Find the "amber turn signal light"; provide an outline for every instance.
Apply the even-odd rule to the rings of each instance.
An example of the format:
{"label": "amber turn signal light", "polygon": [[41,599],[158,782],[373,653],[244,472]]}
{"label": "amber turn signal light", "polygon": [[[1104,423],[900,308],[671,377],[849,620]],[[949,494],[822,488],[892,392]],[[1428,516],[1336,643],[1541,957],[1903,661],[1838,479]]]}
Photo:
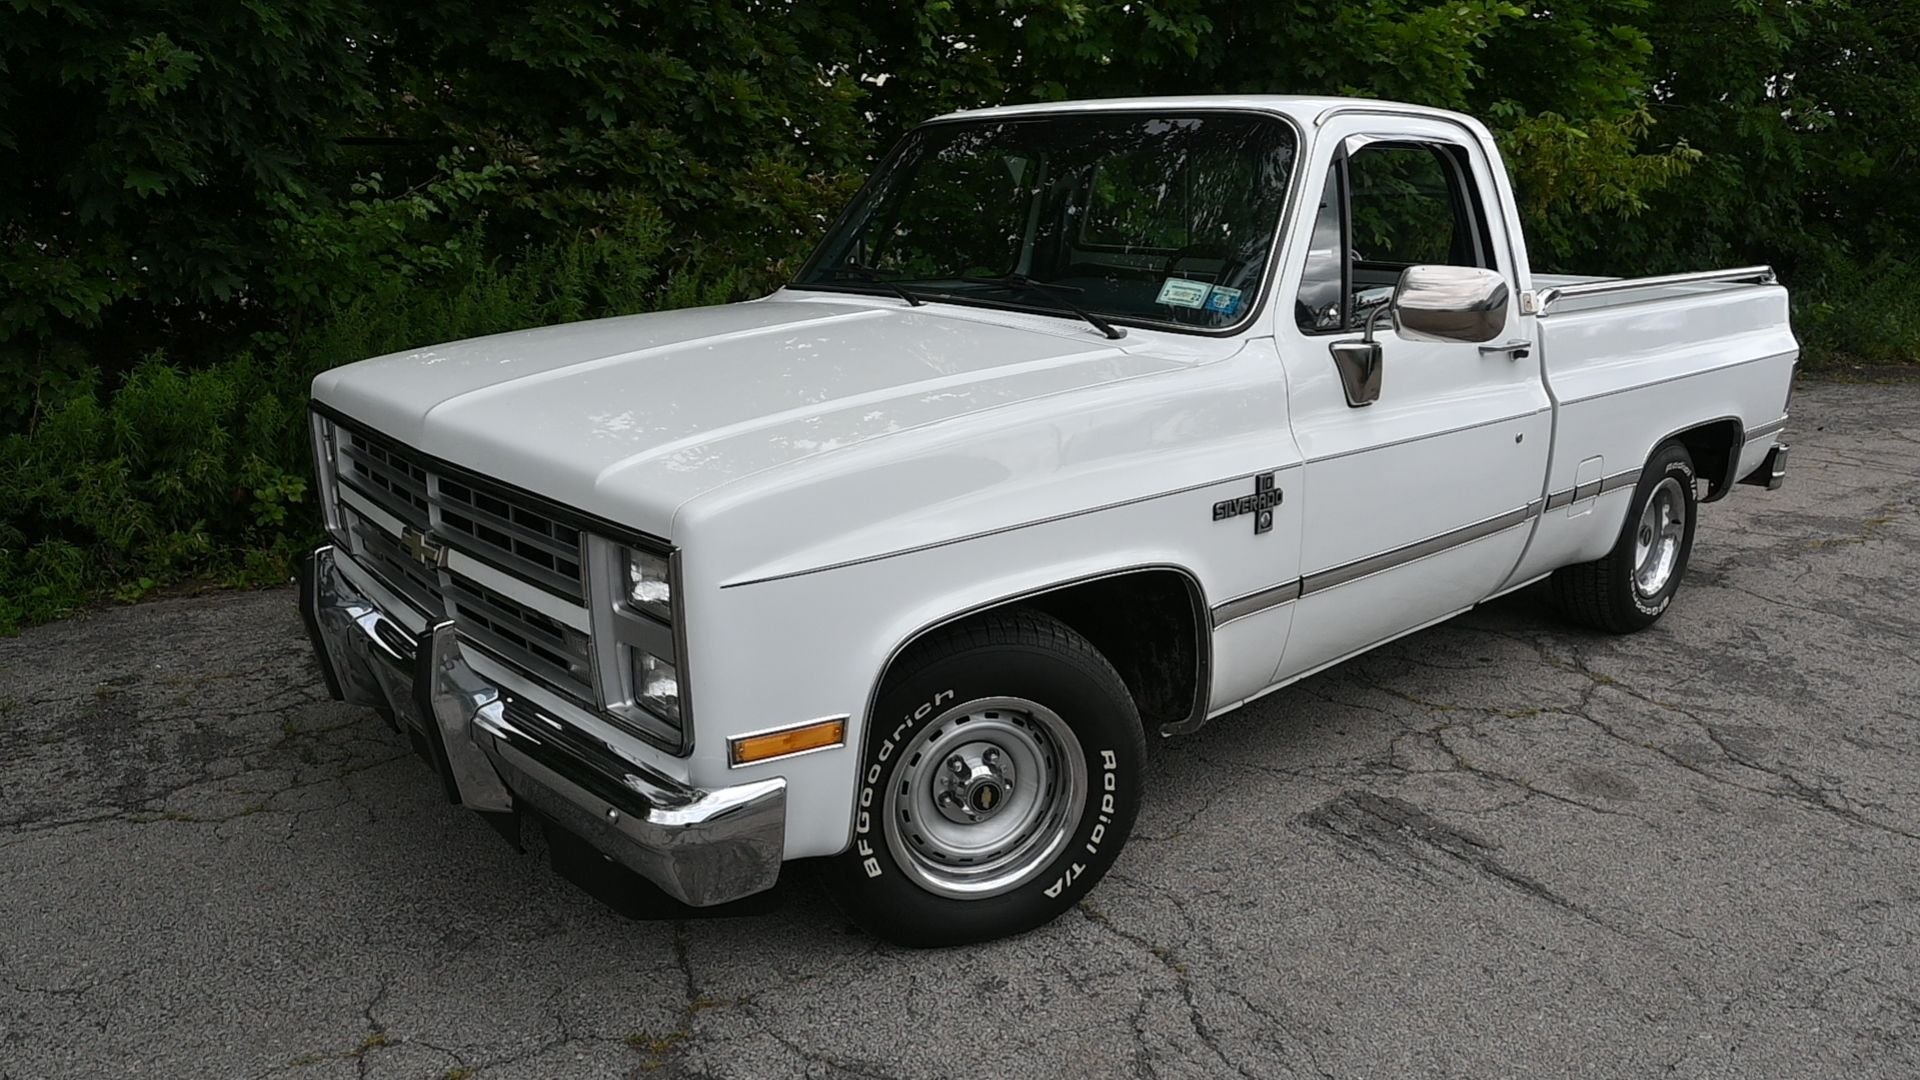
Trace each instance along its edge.
{"label": "amber turn signal light", "polygon": [[847,719],[842,716],[777,731],[729,739],[731,765],[738,766],[813,750],[841,745],[844,741]]}

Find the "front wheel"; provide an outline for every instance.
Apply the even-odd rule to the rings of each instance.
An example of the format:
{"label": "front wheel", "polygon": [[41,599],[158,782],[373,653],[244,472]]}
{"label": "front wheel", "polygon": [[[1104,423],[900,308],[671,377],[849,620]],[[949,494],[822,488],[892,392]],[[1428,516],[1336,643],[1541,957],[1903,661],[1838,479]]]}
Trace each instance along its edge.
{"label": "front wheel", "polygon": [[1695,471],[1689,451],[1681,443],[1669,442],[1657,448],[1640,476],[1621,531],[1611,552],[1597,561],[1563,568],[1552,577],[1553,594],[1563,612],[1577,621],[1613,633],[1629,633],[1652,625],[1666,611],[1679,587],[1691,551],[1697,518]]}
{"label": "front wheel", "polygon": [[949,627],[909,651],[886,681],[870,721],[860,775],[853,847],[835,860],[836,891],[847,910],[875,934],[902,945],[957,945],[1017,934],[1046,923],[1074,905],[1110,867],[1131,830],[1141,789],[1145,736],[1133,701],[1118,673],[1083,636],[1037,610],[1013,610]]}

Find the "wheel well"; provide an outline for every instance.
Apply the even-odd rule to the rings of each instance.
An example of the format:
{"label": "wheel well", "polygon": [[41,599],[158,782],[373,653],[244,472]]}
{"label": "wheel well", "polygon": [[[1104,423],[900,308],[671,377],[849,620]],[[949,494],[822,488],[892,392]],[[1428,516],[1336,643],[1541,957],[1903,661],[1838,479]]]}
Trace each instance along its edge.
{"label": "wheel well", "polygon": [[1677,433],[1668,441],[1677,441],[1685,446],[1692,458],[1697,474],[1709,480],[1709,490],[1703,501],[1713,501],[1724,496],[1738,479],[1732,475],[1737,467],[1741,444],[1742,424],[1736,419],[1722,419]]}
{"label": "wheel well", "polygon": [[1177,723],[1204,711],[1202,683],[1206,648],[1202,630],[1205,606],[1197,584],[1185,573],[1169,569],[1148,569],[1076,584],[1017,601],[1050,614],[1087,638],[1117,670],[1131,693],[1148,734],[1156,734],[1163,725]]}
{"label": "wheel well", "polygon": [[[1197,582],[1185,571],[1155,566],[1087,580],[1013,598],[966,614],[962,622],[1012,607],[1028,607],[1054,617],[1083,636],[1116,668],[1132,697],[1148,734],[1157,734],[1163,725],[1194,719],[1204,714],[1205,673],[1209,657],[1205,601]],[[909,653],[915,644],[951,621],[927,628],[899,648],[894,659]]]}

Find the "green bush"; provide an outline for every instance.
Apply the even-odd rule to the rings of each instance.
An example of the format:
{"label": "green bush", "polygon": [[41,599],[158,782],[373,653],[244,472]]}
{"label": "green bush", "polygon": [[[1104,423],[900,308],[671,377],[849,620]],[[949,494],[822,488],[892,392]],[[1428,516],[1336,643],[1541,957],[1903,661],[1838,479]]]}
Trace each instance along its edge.
{"label": "green bush", "polygon": [[305,436],[307,392],[314,374],[331,366],[419,345],[603,315],[739,299],[765,286],[765,276],[728,265],[714,269],[669,258],[664,233],[640,212],[630,229],[537,245],[509,264],[487,260],[477,227],[449,238],[431,258],[431,273],[397,265],[359,285],[342,281],[325,311],[291,332],[262,333],[240,354],[188,369],[157,351],[139,362],[116,387],[102,389],[84,377],[41,404],[28,428],[0,439],[0,633],[63,615],[96,598],[136,599],[157,587],[189,579],[238,585],[284,581],[293,553],[319,539]]}

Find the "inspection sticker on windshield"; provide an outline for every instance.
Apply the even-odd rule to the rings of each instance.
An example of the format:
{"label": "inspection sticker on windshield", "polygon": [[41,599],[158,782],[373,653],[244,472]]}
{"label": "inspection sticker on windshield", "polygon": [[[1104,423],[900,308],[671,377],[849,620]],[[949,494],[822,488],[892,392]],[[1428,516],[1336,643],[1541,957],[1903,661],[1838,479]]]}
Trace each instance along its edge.
{"label": "inspection sticker on windshield", "polygon": [[1230,317],[1236,314],[1240,307],[1242,294],[1241,290],[1219,285],[1213,285],[1205,301],[1205,310],[1226,315]]}
{"label": "inspection sticker on windshield", "polygon": [[1208,283],[1171,277],[1165,280],[1159,292],[1156,303],[1199,310],[1206,303],[1209,287]]}

